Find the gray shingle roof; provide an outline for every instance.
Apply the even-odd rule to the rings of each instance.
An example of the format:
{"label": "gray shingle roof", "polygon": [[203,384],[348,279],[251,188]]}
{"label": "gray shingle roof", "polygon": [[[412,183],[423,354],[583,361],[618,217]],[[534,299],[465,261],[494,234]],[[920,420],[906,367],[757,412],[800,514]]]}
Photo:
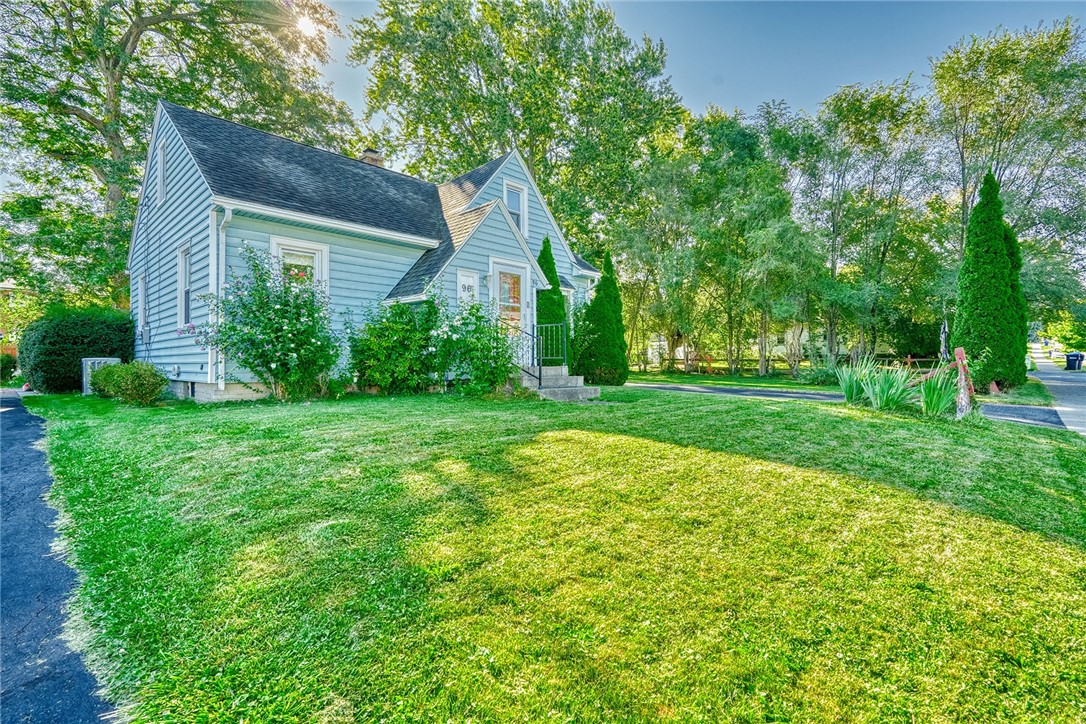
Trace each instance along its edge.
{"label": "gray shingle roof", "polygon": [[570,249],[573,256],[574,261],[578,268],[584,271],[600,274],[601,272],[590,263],[578,254]]}
{"label": "gray shingle roof", "polygon": [[497,199],[483,205],[466,210],[446,210],[445,214],[449,231],[449,238],[437,247],[426,251],[389,293],[385,299],[395,299],[422,294],[431,281],[439,274],[453,255],[463,244],[486,215],[496,205]]}
{"label": "gray shingle roof", "polygon": [[437,188],[434,184],[354,159],[293,141],[163,101],[163,108],[180,135],[214,194],[234,199],[425,238],[443,240],[448,237]]}
{"label": "gray shingle roof", "polygon": [[482,189],[509,157],[509,152],[497,158],[492,160],[481,166],[442,184],[439,187],[443,205],[447,209],[457,209],[465,207],[477,193]]}

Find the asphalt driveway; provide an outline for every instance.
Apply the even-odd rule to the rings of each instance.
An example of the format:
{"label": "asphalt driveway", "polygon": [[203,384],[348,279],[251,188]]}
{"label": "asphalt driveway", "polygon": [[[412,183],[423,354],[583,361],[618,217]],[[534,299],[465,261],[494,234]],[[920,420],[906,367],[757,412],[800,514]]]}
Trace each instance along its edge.
{"label": "asphalt driveway", "polygon": [[0,397],[0,723],[5,724],[32,722],[63,724],[100,721],[111,709],[95,692],[96,682],[79,657],[61,638],[65,603],[77,581],[74,571],[51,551],[56,513],[43,500],[52,482],[43,453],[34,446],[44,437],[44,423],[27,412],[18,396],[6,390]]}

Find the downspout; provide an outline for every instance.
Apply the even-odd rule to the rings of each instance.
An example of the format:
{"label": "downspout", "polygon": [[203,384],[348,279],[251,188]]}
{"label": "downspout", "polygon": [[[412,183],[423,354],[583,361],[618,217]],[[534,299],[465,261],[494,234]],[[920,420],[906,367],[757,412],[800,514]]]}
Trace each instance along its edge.
{"label": "downspout", "polygon": [[[226,247],[226,231],[232,220],[233,209],[225,207],[223,219],[218,228],[216,256],[216,262],[215,296],[219,298],[225,285]],[[214,358],[214,374],[216,378],[217,387],[220,391],[225,389],[225,359],[215,351]],[[214,321],[218,322],[217,315]]]}

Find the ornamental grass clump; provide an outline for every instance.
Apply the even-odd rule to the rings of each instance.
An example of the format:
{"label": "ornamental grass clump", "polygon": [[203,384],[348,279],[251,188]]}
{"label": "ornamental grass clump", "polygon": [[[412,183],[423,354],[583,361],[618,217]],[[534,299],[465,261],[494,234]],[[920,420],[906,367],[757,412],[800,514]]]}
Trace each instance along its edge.
{"label": "ornamental grass clump", "polygon": [[242,275],[232,274],[220,297],[206,296],[211,310],[210,322],[182,329],[178,333],[194,334],[202,346],[217,350],[229,360],[248,371],[279,400],[294,400],[317,396],[325,389],[341,354],[341,343],[332,326],[331,304],[325,285],[296,268],[285,271],[277,258],[247,246],[241,252],[248,272]]}
{"label": "ornamental grass clump", "polygon": [[847,404],[861,404],[864,400],[864,382],[870,378],[877,370],[877,364],[872,356],[864,356],[849,366],[839,365],[835,370],[838,383],[841,388]]}
{"label": "ornamental grass clump", "polygon": [[956,375],[945,367],[941,367],[934,375],[918,384],[918,397],[923,414],[928,417],[936,417],[950,414],[956,410],[958,390]]}
{"label": "ornamental grass clump", "polygon": [[861,381],[864,397],[873,409],[883,411],[897,411],[911,404],[915,398],[915,390],[913,386],[913,375],[906,368],[897,367],[890,369],[878,369]]}

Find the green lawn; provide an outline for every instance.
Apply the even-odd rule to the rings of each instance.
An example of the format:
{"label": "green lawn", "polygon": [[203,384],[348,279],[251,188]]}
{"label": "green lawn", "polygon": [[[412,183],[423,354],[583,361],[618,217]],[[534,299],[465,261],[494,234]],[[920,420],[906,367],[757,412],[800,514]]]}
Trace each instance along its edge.
{"label": "green lawn", "polygon": [[73,603],[75,640],[86,643],[92,668],[136,721],[690,721],[1070,721],[1086,719],[1086,441],[1073,433],[994,422],[929,422],[829,404],[609,389],[601,404],[461,400],[450,397],[361,398],[301,405],[243,404],[199,408],[188,403],[141,410],[74,396],[28,398],[26,404],[49,420],[49,453],[57,478],[51,499],[62,511],[62,531],[84,582]]}
{"label": "green lawn", "polygon": [[801,383],[786,373],[762,377],[755,375],[731,375],[649,371],[651,372],[640,372],[630,371],[629,382],[639,383],[728,386],[777,389],[793,389],[814,392],[822,391],[831,392],[839,392],[839,386],[817,386]]}
{"label": "green lawn", "polygon": [[1026,384],[1012,389],[1008,392],[997,395],[977,395],[978,401],[986,403],[1043,406],[1049,407],[1054,405],[1055,398],[1042,382],[1034,378],[1028,378]]}

